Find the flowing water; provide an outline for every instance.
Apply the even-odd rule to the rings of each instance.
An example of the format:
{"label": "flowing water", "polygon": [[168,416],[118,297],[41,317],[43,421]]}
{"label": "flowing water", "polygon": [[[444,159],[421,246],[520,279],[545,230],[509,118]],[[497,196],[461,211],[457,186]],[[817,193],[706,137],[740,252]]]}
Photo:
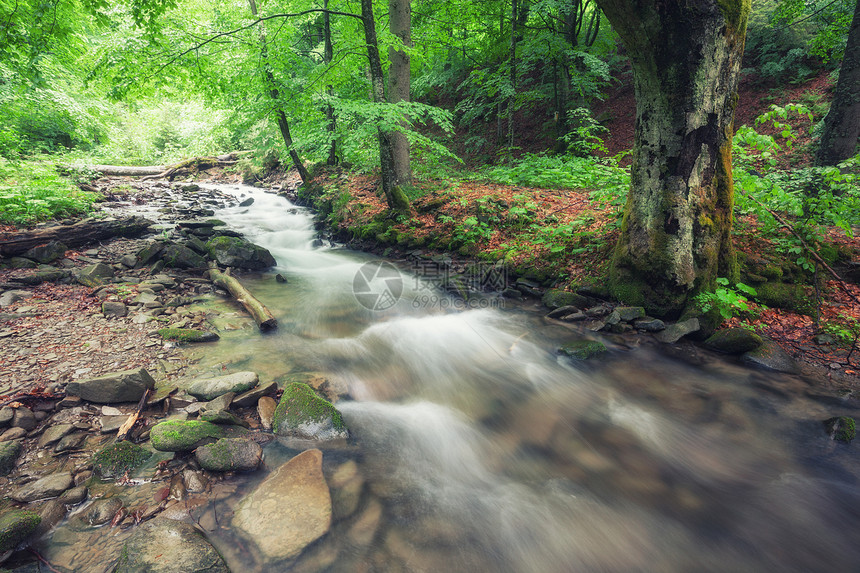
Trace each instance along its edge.
{"label": "flowing water", "polygon": [[[281,198],[249,187],[217,186],[219,190],[256,200],[250,207],[228,207],[216,215],[274,254],[279,265],[270,272],[242,280],[277,316],[281,328],[265,336],[225,302],[219,320],[223,338],[199,365],[201,371],[248,369],[258,371],[263,381],[322,375],[352,397],[337,403],[353,435],[350,447],[324,451],[325,472],[330,478],[355,461],[360,480],[349,487],[329,479],[336,505],[333,530],[290,567],[297,571],[569,572],[574,571],[778,571],[856,570],[860,561],[860,464],[855,447],[829,441],[820,420],[839,414],[856,414],[856,402],[822,395],[798,377],[767,373],[704,354],[698,364],[663,357],[650,346],[612,347],[609,355],[582,364],[556,354],[559,345],[585,335],[574,329],[545,321],[536,308],[483,299],[462,310],[432,285],[406,273],[395,273],[371,256],[316,243],[311,213]],[[223,525],[236,500],[264,476],[262,472],[200,519],[234,571],[285,571],[284,566],[255,559],[243,540]],[[265,448],[269,471],[297,452],[275,441]],[[386,293],[393,298],[354,295]]]}

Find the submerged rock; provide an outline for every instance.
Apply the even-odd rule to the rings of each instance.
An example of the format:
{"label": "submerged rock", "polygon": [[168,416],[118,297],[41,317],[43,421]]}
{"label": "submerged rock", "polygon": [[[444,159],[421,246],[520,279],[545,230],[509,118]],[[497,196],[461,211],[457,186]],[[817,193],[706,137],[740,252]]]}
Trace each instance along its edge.
{"label": "submerged rock", "polygon": [[160,451],[180,452],[193,450],[198,447],[215,441],[225,435],[224,427],[203,421],[165,421],[154,426],[150,432],[150,439],[153,448]]}
{"label": "submerged rock", "polygon": [[79,397],[90,402],[103,403],[128,402],[138,401],[143,395],[146,390],[154,388],[155,381],[145,368],[130,370],[106,374],[98,377],[82,381],[69,382],[66,387],[66,394]]}
{"label": "submerged rock", "polygon": [[213,444],[201,446],[195,450],[195,456],[202,469],[221,472],[232,471],[251,471],[256,470],[262,460],[262,449],[260,445],[248,438],[222,438]]}
{"label": "submerged rock", "polygon": [[15,548],[15,547],[23,541],[34,531],[41,521],[41,517],[37,514],[31,511],[23,510],[12,510],[0,516],[0,554]]}
{"label": "submerged rock", "polygon": [[[579,294],[558,289],[549,289],[542,295],[542,301],[544,305],[552,309],[558,309],[564,307],[574,307],[577,309],[585,308],[594,302],[593,299]],[[521,286],[518,280],[518,286]],[[536,288],[536,285],[530,288]]]}
{"label": "submerged rock", "polygon": [[219,335],[213,332],[195,329],[179,328],[164,328],[156,331],[164,340],[174,340],[178,342],[193,343],[219,341]]}
{"label": "submerged rock", "polygon": [[264,556],[272,561],[288,559],[296,556],[307,546],[327,533],[331,525],[332,508],[329,490],[322,472],[322,453],[318,450],[306,450],[276,470],[237,506],[232,524],[241,533],[253,540]]}
{"label": "submerged rock", "polygon": [[199,399],[209,401],[229,392],[240,393],[253,388],[258,382],[258,376],[255,372],[245,371],[207,379],[199,379],[192,381],[186,390],[189,394]]}
{"label": "submerged rock", "polygon": [[137,527],[123,547],[115,573],[231,573],[220,554],[202,535],[196,528],[189,524],[162,518],[156,518]]}
{"label": "submerged rock", "polygon": [[829,436],[834,440],[849,443],[856,437],[856,424],[854,419],[848,416],[839,416],[824,421],[825,428]]}
{"label": "submerged rock", "polygon": [[603,343],[595,340],[578,340],[566,344],[559,348],[560,352],[565,355],[582,360],[586,360],[595,356],[605,353],[607,349]]}
{"label": "submerged rock", "polygon": [[121,441],[107,446],[98,451],[92,458],[93,470],[101,476],[106,477],[120,476],[126,472],[142,464],[152,456],[151,452],[140,446],[127,441]]}
{"label": "submerged rock", "polygon": [[123,508],[123,503],[121,499],[117,497],[110,497],[96,500],[89,506],[83,516],[83,520],[90,525],[97,526],[111,521],[118,511]]}
{"label": "submerged rock", "polygon": [[311,387],[303,383],[295,382],[286,387],[279,403],[274,413],[272,425],[274,432],[279,435],[315,440],[330,440],[348,438],[348,432],[341,415],[332,403],[318,396]]}
{"label": "submerged rock", "polygon": [[276,261],[269,251],[264,248],[242,239],[235,237],[221,236],[212,239],[206,243],[210,257],[222,265],[230,267],[253,270],[263,270],[275,265]]}

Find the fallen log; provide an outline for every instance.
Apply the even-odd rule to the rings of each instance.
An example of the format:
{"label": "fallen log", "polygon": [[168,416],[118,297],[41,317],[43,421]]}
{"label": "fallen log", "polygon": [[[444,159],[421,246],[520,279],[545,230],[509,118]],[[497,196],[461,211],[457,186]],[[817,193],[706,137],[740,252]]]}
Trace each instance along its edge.
{"label": "fallen log", "polygon": [[57,166],[58,171],[62,174],[66,175],[73,171],[95,171],[100,173],[105,176],[137,176],[156,175],[165,171],[169,166],[125,166],[103,165],[92,165],[75,164],[69,165]]}
{"label": "fallen log", "polygon": [[239,158],[252,153],[251,151],[237,151],[213,157],[196,157],[171,165],[141,166],[89,165],[82,164],[57,165],[58,172],[63,175],[68,175],[74,171],[83,171],[98,172],[105,176],[128,176],[141,177],[145,180],[167,178],[172,181],[174,177],[188,173],[194,173],[218,166],[227,166],[234,165]]}
{"label": "fallen log", "polygon": [[146,232],[153,222],[145,218],[137,216],[123,219],[86,219],[71,225],[63,225],[30,231],[18,232],[6,239],[0,240],[0,255],[7,256],[14,256],[22,254],[34,247],[54,241],[60,242],[71,248],[74,248],[114,237],[136,237]]}
{"label": "fallen log", "polygon": [[257,299],[234,277],[229,274],[230,270],[222,272],[216,268],[215,263],[210,263],[209,277],[214,284],[228,291],[237,301],[241,303],[254,319],[261,331],[268,331],[277,328],[277,320],[268,309]]}
{"label": "fallen log", "polygon": [[148,387],[142,396],[134,413],[129,416],[119,429],[116,442],[118,442],[126,440],[130,431],[139,418],[147,402],[147,399],[151,391]]}

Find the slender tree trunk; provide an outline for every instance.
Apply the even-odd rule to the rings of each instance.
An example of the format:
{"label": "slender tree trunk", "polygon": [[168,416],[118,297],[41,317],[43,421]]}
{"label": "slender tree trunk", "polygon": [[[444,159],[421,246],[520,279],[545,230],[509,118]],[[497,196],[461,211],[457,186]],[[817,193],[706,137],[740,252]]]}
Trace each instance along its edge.
{"label": "slender tree trunk", "polygon": [[848,35],[847,43],[831,107],[826,117],[820,144],[816,154],[816,164],[821,165],[834,165],[853,156],[856,152],[860,130],[860,2],[857,2]]}
{"label": "slender tree trunk", "polygon": [[[392,46],[389,50],[390,67],[389,72],[389,84],[388,99],[390,103],[396,103],[400,101],[410,101],[411,95],[411,84],[410,55],[404,50],[397,49]],[[412,47],[411,36],[411,0],[389,0],[389,18],[390,32],[400,40],[405,48]],[[410,143],[404,134],[399,132],[391,133],[395,183],[399,185],[410,184],[412,180],[412,175],[410,159]]]}
{"label": "slender tree trunk", "polygon": [[[275,111],[278,126],[285,144],[294,166],[299,174],[304,184],[311,182],[311,177],[294,148],[287,117],[285,113],[279,104],[280,95],[275,78],[268,61],[268,56],[267,43],[265,31],[261,24],[260,40],[261,58],[263,65],[263,72],[265,81],[269,91],[269,95],[275,103]],[[258,13],[255,0],[248,0],[252,15],[256,17]]]}
{"label": "slender tree trunk", "polygon": [[737,265],[731,241],[733,194],[731,143],[738,79],[751,0],[600,0],[599,4],[622,39],[631,58],[637,106],[631,189],[625,209],[621,234],[612,262],[610,283],[615,295],[625,302],[645,306],[650,313],[669,318],[680,316],[696,293],[714,288],[717,276],[737,280]]}
{"label": "slender tree trunk", "polygon": [[[379,52],[373,12],[372,0],[361,0],[362,17],[368,54],[373,102],[382,103],[386,102],[384,86],[385,82]],[[396,184],[394,174],[394,164],[391,137],[391,133],[378,128],[378,138],[380,153],[381,181],[384,194],[389,208],[393,210],[405,210],[409,208],[408,200],[400,187]]]}
{"label": "slender tree trunk", "polygon": [[516,94],[517,76],[517,63],[516,52],[518,37],[518,4],[519,0],[512,0],[512,12],[509,60],[510,75],[509,78],[512,92],[507,101],[507,114],[508,118],[507,135],[507,143],[511,153],[514,146],[514,111]]}
{"label": "slender tree trunk", "polygon": [[[336,134],[337,124],[333,106],[327,103],[325,110],[327,121],[327,130],[330,134],[331,140],[327,162],[328,165],[335,165],[338,163]],[[327,65],[331,64],[333,57],[333,50],[331,30],[330,14],[324,11],[323,16],[324,54],[324,63]],[[329,97],[333,97],[333,85],[328,85],[326,90]],[[328,0],[324,0],[324,9],[328,10]]]}

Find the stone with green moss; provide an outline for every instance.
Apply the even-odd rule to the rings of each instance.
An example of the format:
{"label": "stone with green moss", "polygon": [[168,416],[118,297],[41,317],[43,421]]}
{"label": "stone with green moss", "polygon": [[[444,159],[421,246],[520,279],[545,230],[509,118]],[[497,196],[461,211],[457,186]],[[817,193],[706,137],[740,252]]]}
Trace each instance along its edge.
{"label": "stone with green moss", "polygon": [[756,286],[756,299],[760,302],[768,306],[780,308],[787,310],[802,310],[808,307],[810,298],[807,294],[805,288],[801,285],[778,282],[768,282]]}
{"label": "stone with green moss", "polygon": [[225,435],[224,429],[218,425],[203,421],[177,421],[163,421],[151,428],[150,437],[152,447],[160,451],[180,452],[193,450],[202,445],[214,442]]}
{"label": "stone with green moss", "polygon": [[542,301],[544,305],[552,309],[568,306],[572,306],[580,309],[584,309],[591,305],[594,301],[588,297],[583,296],[579,294],[558,289],[549,289],[543,294]]}
{"label": "stone with green moss", "polygon": [[215,341],[219,339],[219,335],[213,332],[195,329],[179,328],[164,328],[156,331],[164,340],[172,340],[184,343],[194,343]]}
{"label": "stone with green moss", "polygon": [[854,419],[848,416],[840,416],[826,420],[824,423],[826,430],[833,440],[841,441],[849,444],[856,436],[856,424]]}
{"label": "stone with green moss", "polygon": [[311,387],[303,383],[294,382],[286,387],[273,416],[273,432],[279,435],[321,441],[347,438],[348,431],[340,413],[331,403],[317,395]]}
{"label": "stone with green moss", "polygon": [[25,510],[12,510],[0,516],[0,553],[13,549],[30,535],[34,531],[41,521],[39,514]]}
{"label": "stone with green moss", "polygon": [[240,393],[244,392],[253,388],[257,385],[259,378],[255,372],[249,371],[242,371],[212,378],[203,378],[194,380],[187,386],[186,391],[191,395],[199,399],[208,401],[212,400],[229,392]]}
{"label": "stone with green moss", "polygon": [[122,441],[106,446],[93,455],[92,462],[94,471],[99,475],[105,478],[119,476],[141,465],[151,457],[151,452],[140,446],[127,441]]}
{"label": "stone with green moss", "polygon": [[275,265],[276,261],[268,250],[238,237],[220,236],[209,240],[206,244],[209,256],[220,264],[225,266],[253,270],[263,270]]}
{"label": "stone with green moss", "polygon": [[200,420],[219,425],[232,425],[248,427],[248,423],[238,417],[229,411],[223,410],[208,410],[200,413]]}
{"label": "stone with green moss", "polygon": [[705,341],[705,345],[716,350],[730,354],[741,354],[755,349],[763,344],[763,340],[759,335],[744,328],[727,328],[716,332]]}
{"label": "stone with green moss", "polygon": [[20,441],[8,441],[6,442],[0,442],[0,476],[8,474],[14,467],[22,448]]}
{"label": "stone with green moss", "polygon": [[590,359],[607,351],[606,346],[601,342],[594,340],[588,340],[584,339],[574,341],[566,344],[559,348],[559,352],[565,355],[582,360]]}
{"label": "stone with green moss", "polygon": [[171,244],[164,248],[160,255],[161,260],[164,261],[165,266],[173,268],[205,268],[207,264],[204,258],[193,250],[183,245],[175,244]]}
{"label": "stone with green moss", "polygon": [[223,438],[212,444],[201,446],[195,450],[195,456],[202,469],[221,472],[230,471],[251,471],[256,470],[262,459],[262,447],[250,438]]}

